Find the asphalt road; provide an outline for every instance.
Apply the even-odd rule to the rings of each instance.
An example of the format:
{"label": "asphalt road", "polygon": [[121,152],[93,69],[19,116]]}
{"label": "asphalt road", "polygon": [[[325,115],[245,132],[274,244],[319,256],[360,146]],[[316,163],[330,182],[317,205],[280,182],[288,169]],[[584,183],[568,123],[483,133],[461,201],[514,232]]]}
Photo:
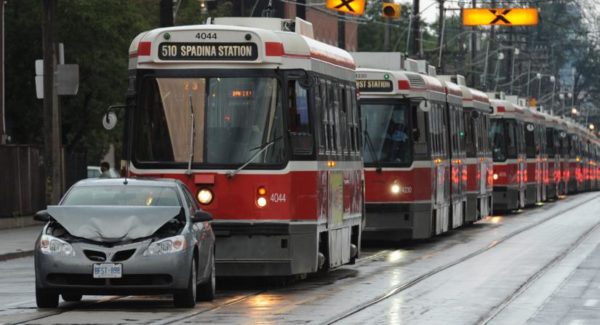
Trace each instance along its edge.
{"label": "asphalt road", "polygon": [[378,243],[364,249],[362,257],[356,265],[342,267],[324,275],[317,275],[284,284],[269,280],[253,279],[219,279],[217,299],[211,303],[200,303],[192,310],[172,308],[171,297],[134,296],[128,297],[85,297],[81,303],[62,303],[57,310],[36,310],[34,298],[33,259],[29,257],[0,262],[0,324],[180,324],[186,323],[237,324],[404,324],[505,324],[600,323],[600,215],[600,193],[587,193],[507,216],[497,216],[428,241],[413,243],[390,244]]}

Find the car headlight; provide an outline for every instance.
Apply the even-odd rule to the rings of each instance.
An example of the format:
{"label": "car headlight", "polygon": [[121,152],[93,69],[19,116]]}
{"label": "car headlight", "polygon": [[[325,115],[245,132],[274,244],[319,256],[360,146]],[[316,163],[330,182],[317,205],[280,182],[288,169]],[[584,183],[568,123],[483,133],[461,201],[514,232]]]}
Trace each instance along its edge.
{"label": "car headlight", "polygon": [[44,254],[48,255],[63,256],[75,256],[75,252],[71,244],[70,244],[65,241],[55,237],[48,235],[44,234],[41,238],[39,243],[40,247],[40,251]]}
{"label": "car headlight", "polygon": [[159,240],[150,244],[146,250],[143,255],[146,256],[151,256],[167,254],[178,252],[184,250],[187,246],[186,240],[181,234],[177,236],[171,237]]}

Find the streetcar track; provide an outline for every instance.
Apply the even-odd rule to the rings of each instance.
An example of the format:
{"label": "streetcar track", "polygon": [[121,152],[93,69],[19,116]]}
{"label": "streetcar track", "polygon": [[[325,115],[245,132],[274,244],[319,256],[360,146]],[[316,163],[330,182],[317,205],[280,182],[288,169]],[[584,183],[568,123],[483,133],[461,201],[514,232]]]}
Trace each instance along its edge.
{"label": "streetcar track", "polygon": [[337,315],[322,323],[323,324],[334,324],[377,304],[430,278],[452,267],[471,259],[484,253],[504,242],[524,232],[539,226],[558,217],[567,211],[579,208],[592,201],[600,197],[599,193],[583,201],[574,206],[566,207],[556,212],[550,216],[536,223],[533,223],[516,230],[498,239],[494,240],[488,245],[464,256],[452,262],[442,265],[409,281],[394,287],[385,293],[360,304],[345,312]]}
{"label": "streetcar track", "polygon": [[497,305],[492,308],[485,317],[481,317],[477,324],[487,324],[491,321],[498,315],[516,299],[520,296],[532,285],[548,271],[553,267],[563,260],[577,248],[591,235],[591,233],[600,228],[600,221],[586,231],[574,242],[560,254],[554,258],[532,275],[512,293]]}
{"label": "streetcar track", "polygon": [[[454,261],[438,267],[407,282],[396,286],[385,293],[367,301],[348,311],[327,320],[322,324],[332,324],[338,322],[379,303],[441,272],[490,250],[509,239],[514,237],[524,232],[554,219],[567,211],[578,208],[600,197],[600,193],[572,206],[566,207],[556,212],[550,216],[538,222],[525,226],[510,233],[500,238],[492,241],[487,245]],[[272,291],[278,291],[283,288],[275,289],[271,288],[254,292],[232,299],[228,300],[223,303],[204,309],[182,315],[155,321],[147,324],[164,325],[178,323],[197,316],[206,313],[239,303],[258,295]],[[40,320],[66,313],[82,308],[102,304],[129,297],[131,296],[117,296],[109,299],[99,300],[83,304],[79,304],[63,308],[59,311],[25,320],[6,324],[16,325],[25,324],[33,321]],[[395,250],[384,249],[373,254],[358,259],[354,266],[362,265],[379,258]],[[484,323],[489,321],[503,309],[512,299],[508,298],[495,308],[501,308],[488,319]],[[585,233],[582,237],[584,237],[596,228],[600,226],[600,221],[590,230]],[[515,298],[520,294],[518,291],[529,287],[524,285],[517,289]],[[534,281],[539,272],[526,281]],[[584,239],[579,238],[574,247]],[[560,261],[555,258],[550,264]],[[534,213],[539,211],[532,210]],[[562,254],[568,254],[569,251]]]}

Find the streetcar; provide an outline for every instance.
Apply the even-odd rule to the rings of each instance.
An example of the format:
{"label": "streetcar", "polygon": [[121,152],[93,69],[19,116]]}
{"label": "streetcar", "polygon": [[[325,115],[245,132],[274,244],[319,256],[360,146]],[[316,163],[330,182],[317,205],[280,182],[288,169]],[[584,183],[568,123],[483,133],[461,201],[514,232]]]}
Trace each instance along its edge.
{"label": "streetcar", "polygon": [[463,104],[464,142],[466,154],[465,163],[467,171],[466,176],[467,183],[465,188],[467,197],[465,217],[465,223],[469,224],[492,215],[493,170],[493,164],[492,153],[489,142],[488,137],[490,122],[490,116],[493,112],[489,97],[487,94],[476,89],[471,88],[466,85],[464,77],[459,75],[449,77],[461,87]]}
{"label": "streetcar", "polygon": [[354,262],[359,255],[363,220],[363,181],[361,130],[357,106],[354,59],[346,51],[314,40],[311,24],[300,19],[286,20],[275,18],[235,18],[215,18],[202,25],[160,28],[141,33],[133,40],[129,52],[129,86],[127,96],[126,150],[128,175],[137,177],[174,178],[183,182],[195,196],[186,199],[195,200],[215,217],[212,224],[216,237],[216,275],[221,276],[286,276],[307,274]]}
{"label": "streetcar", "polygon": [[[453,136],[457,137],[458,128],[448,128],[448,109],[444,84],[433,76],[423,73],[427,67],[423,62],[406,60],[407,70],[401,70],[404,66],[399,58],[391,53],[366,53],[353,53],[359,66],[356,73],[360,97],[361,118],[364,132],[363,152],[365,172],[365,194],[366,222],[363,235],[365,240],[385,240],[390,241],[427,238],[446,232],[452,227],[450,216],[452,207],[449,179],[451,164],[450,141]],[[460,105],[461,100],[457,99],[452,105]]]}
{"label": "streetcar", "polygon": [[527,164],[525,148],[524,130],[525,108],[508,100],[501,94],[497,94],[491,101],[494,112],[491,116],[491,125],[489,131],[493,157],[493,207],[494,211],[508,211],[520,209],[525,207],[525,193],[527,178]]}

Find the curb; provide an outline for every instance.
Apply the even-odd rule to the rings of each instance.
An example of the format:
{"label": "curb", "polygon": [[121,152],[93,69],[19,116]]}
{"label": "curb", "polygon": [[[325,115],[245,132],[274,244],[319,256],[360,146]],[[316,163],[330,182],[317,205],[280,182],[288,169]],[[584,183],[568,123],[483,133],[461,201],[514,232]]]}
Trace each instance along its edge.
{"label": "curb", "polygon": [[6,261],[19,258],[33,256],[34,251],[32,250],[27,251],[13,252],[4,254],[0,254],[0,262]]}

